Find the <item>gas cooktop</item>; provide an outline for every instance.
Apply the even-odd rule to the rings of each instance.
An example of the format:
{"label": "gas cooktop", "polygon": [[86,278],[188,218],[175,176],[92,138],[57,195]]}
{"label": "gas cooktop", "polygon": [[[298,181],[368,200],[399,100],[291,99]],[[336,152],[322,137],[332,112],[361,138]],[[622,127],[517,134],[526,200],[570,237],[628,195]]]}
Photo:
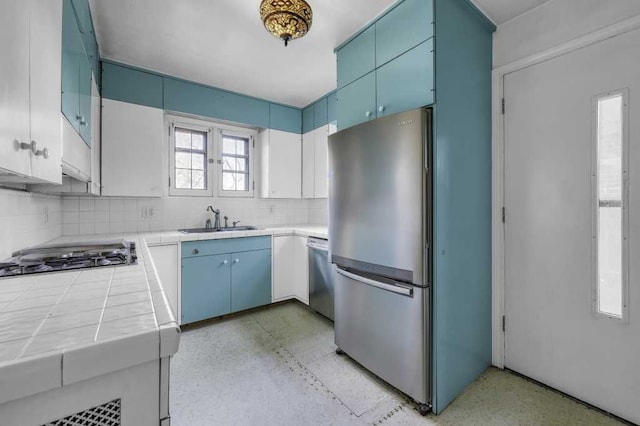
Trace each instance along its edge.
{"label": "gas cooktop", "polygon": [[135,248],[135,243],[124,240],[110,241],[82,242],[60,244],[42,245],[18,251],[12,254],[12,257],[0,262],[0,277],[73,270],[87,268],[135,264],[137,260]]}

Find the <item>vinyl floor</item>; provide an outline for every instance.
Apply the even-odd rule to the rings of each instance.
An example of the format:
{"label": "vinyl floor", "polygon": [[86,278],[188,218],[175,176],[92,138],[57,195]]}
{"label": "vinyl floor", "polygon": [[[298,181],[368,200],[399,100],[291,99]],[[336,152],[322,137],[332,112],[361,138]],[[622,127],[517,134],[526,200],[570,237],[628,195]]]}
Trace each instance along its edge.
{"label": "vinyl floor", "polygon": [[336,355],[332,323],[298,302],[289,302],[254,311],[183,330],[181,345],[171,364],[171,426],[267,425],[525,425],[615,425],[620,423],[598,412],[510,373],[490,368],[439,416],[421,417],[410,401],[347,357]]}

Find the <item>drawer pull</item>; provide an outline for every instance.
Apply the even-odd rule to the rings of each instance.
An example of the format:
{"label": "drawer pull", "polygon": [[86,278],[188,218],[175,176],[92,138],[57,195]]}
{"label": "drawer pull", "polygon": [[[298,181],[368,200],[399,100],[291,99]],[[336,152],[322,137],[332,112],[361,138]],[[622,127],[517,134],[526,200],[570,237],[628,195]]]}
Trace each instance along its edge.
{"label": "drawer pull", "polygon": [[192,254],[196,255],[199,254],[199,250],[197,249],[193,249],[192,252]]}
{"label": "drawer pull", "polygon": [[239,263],[240,261],[241,260],[236,258],[234,261],[234,263]]}

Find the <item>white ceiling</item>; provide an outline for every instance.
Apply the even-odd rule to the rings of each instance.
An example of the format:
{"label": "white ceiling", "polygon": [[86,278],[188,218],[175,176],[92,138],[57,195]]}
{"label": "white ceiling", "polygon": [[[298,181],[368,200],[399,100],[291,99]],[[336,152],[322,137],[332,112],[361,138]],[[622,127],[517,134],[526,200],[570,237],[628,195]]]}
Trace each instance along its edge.
{"label": "white ceiling", "polygon": [[[307,105],[336,87],[336,64],[333,49],[395,2],[395,0],[308,0],[313,9],[314,17],[312,28],[304,38],[292,41],[286,49],[282,42],[265,31],[259,16],[259,0],[91,0],[91,6],[99,44],[101,57],[249,95],[299,107]],[[498,25],[548,0],[473,0],[481,10]]]}
{"label": "white ceiling", "polygon": [[101,57],[253,96],[300,107],[307,105],[336,87],[336,66],[334,48],[392,4],[396,0],[348,0],[348,7],[344,7],[346,0],[310,0],[314,14],[312,28],[305,37],[291,42],[288,47],[265,30],[259,15],[259,0],[91,0],[91,7],[99,43]]}
{"label": "white ceiling", "polygon": [[551,0],[472,0],[475,5],[482,11],[497,25],[501,24],[538,6]]}

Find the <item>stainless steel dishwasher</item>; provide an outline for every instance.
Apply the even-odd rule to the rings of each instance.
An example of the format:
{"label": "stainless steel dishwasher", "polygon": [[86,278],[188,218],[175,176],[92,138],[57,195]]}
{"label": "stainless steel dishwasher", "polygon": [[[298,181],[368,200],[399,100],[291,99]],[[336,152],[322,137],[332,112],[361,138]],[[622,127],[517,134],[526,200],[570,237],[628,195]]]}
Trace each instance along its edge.
{"label": "stainless steel dishwasher", "polygon": [[333,267],[329,260],[328,251],[328,241],[324,239],[313,238],[309,237],[307,245],[308,246],[309,264],[309,303],[311,308],[322,315],[332,320],[334,319],[334,292]]}

